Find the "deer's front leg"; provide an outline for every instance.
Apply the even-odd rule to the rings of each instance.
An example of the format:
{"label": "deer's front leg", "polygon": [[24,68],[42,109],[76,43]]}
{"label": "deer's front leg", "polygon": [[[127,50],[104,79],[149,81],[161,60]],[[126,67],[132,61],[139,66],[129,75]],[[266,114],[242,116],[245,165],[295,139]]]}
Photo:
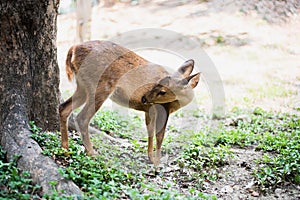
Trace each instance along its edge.
{"label": "deer's front leg", "polygon": [[163,130],[160,132],[156,134],[156,153],[155,157],[154,166],[156,166],[156,167],[160,164],[161,154],[161,148],[164,137],[165,129],[164,127],[164,130]]}
{"label": "deer's front leg", "polygon": [[148,157],[151,162],[154,163],[153,150],[153,136],[149,137],[148,138]]}
{"label": "deer's front leg", "polygon": [[145,114],[145,118],[146,124],[148,135],[148,157],[151,162],[154,163],[153,150],[153,137],[155,133],[154,134],[155,129],[154,124],[155,126],[155,118],[154,120],[155,115],[152,115],[155,113],[151,113],[151,117],[149,112],[146,112]]}
{"label": "deer's front leg", "polygon": [[[166,127],[169,114],[168,110],[163,106],[158,104],[154,105],[150,108],[148,113],[146,113],[146,122],[148,134],[148,156],[150,160],[155,166],[155,167],[159,165],[160,161],[161,154],[161,150],[162,142],[164,137],[165,129]],[[156,136],[156,155],[154,158],[153,151],[153,138],[155,134]]]}
{"label": "deer's front leg", "polygon": [[161,107],[157,107],[156,127],[156,152],[154,165],[157,167],[160,163],[161,155],[161,151],[162,143],[164,138],[165,130],[166,128],[169,115],[168,109],[166,107],[160,106]]}

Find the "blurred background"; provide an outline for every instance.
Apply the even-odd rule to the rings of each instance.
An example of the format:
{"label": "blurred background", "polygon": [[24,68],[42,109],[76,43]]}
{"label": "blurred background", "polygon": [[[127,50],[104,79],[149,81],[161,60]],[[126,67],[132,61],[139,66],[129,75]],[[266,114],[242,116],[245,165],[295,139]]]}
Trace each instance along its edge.
{"label": "blurred background", "polygon": [[[75,83],[68,83],[64,69],[64,63],[68,49],[73,45],[82,41],[91,40],[105,40],[127,31],[144,28],[161,28],[177,32],[198,42],[201,47],[208,55],[216,67],[222,79],[226,97],[226,110],[231,110],[236,107],[250,109],[257,107],[279,111],[300,112],[300,21],[299,16],[300,2],[296,0],[254,0],[250,1],[240,0],[235,1],[229,0],[126,0],[95,0],[87,1],[61,0],[58,19],[58,33],[57,38],[58,60],[61,71],[61,79],[60,88],[64,98],[70,96],[75,87]],[[202,81],[196,92],[196,100],[200,108],[209,113],[211,106],[211,99],[204,82]],[[170,56],[147,53],[142,55],[154,62],[177,67],[181,64],[182,59],[175,59]],[[201,70],[201,62],[196,64]]]}

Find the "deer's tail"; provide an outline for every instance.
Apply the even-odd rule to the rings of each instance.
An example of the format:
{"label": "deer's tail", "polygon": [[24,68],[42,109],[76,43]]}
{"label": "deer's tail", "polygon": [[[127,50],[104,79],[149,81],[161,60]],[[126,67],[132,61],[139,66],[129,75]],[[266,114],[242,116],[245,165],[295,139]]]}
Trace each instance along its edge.
{"label": "deer's tail", "polygon": [[75,47],[71,47],[68,52],[66,60],[66,73],[69,81],[72,81],[74,74],[74,73],[77,74],[78,70],[74,65],[72,62],[72,58],[74,55],[73,56],[74,48]]}

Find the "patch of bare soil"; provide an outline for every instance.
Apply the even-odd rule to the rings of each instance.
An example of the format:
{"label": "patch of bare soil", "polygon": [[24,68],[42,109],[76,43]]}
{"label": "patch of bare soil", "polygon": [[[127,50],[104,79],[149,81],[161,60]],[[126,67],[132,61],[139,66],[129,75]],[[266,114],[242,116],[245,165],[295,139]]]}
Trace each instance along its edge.
{"label": "patch of bare soil", "polygon": [[256,151],[251,147],[243,149],[237,148],[231,148],[235,155],[235,159],[233,159],[229,165],[223,167],[220,172],[222,178],[206,188],[206,192],[210,194],[215,194],[221,199],[231,200],[242,199],[262,199],[266,200],[279,199],[293,199],[295,200],[300,198],[299,188],[295,186],[291,185],[287,185],[279,187],[273,190],[263,194],[255,184],[252,172],[258,167],[255,160],[262,157],[262,152]]}

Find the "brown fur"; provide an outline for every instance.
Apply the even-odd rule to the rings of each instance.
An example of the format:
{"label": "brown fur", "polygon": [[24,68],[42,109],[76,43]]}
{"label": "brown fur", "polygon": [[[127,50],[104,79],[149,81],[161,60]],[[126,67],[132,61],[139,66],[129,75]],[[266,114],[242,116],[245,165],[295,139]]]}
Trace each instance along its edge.
{"label": "brown fur", "polygon": [[66,60],[66,73],[69,81],[71,81],[73,78],[73,73],[75,72],[72,72],[76,70],[71,68],[73,68],[72,65],[71,60],[73,53],[73,47],[71,47],[68,52]]}
{"label": "brown fur", "polygon": [[[108,97],[117,103],[134,109],[144,111],[148,134],[148,154],[149,158],[155,165],[159,165],[161,146],[169,114],[188,104],[193,98],[192,88],[196,86],[200,78],[200,74],[190,76],[194,65],[194,61],[190,60],[184,63],[175,74],[169,74],[162,66],[149,62],[131,51],[114,43],[106,41],[90,41],[85,43],[71,47],[67,54],[66,65],[66,71],[69,81],[76,74],[77,88],[73,96],[60,105],[60,129],[62,136],[62,147],[68,149],[67,119],[71,112],[85,103],[85,105],[76,118],[76,121],[82,135],[82,139],[87,153],[91,155],[95,154],[88,133],[88,127],[90,120]],[[156,141],[157,145],[156,156],[153,155],[153,136],[156,135]]]}

